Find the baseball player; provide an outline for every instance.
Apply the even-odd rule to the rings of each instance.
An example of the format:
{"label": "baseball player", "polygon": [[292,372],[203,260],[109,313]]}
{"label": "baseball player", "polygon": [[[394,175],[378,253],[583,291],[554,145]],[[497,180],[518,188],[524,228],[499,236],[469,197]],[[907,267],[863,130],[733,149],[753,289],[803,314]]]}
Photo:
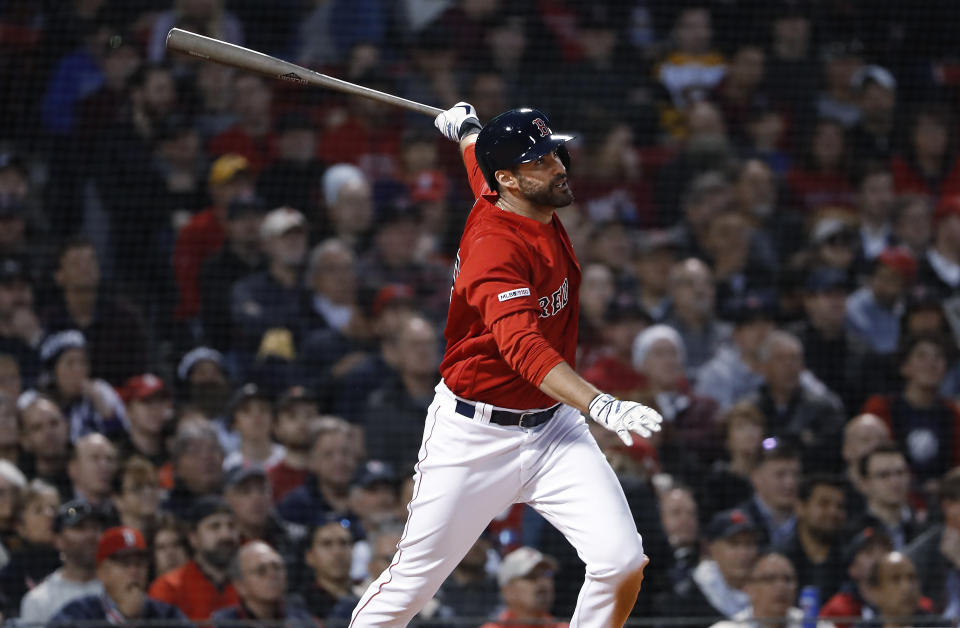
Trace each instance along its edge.
{"label": "baseball player", "polygon": [[466,224],[457,256],[445,335],[447,344],[435,397],[428,410],[407,523],[391,565],[368,587],[352,614],[351,627],[404,626],[434,594],[494,516],[514,503],[527,503],[565,535],[586,564],[586,576],[570,626],[621,627],[634,605],[648,560],[618,480],[588,430],[581,412],[619,435],[629,446],[632,432],[644,437],[660,429],[661,416],[651,408],[603,393],[574,373],[581,273],[567,234],[553,211],[574,201],[567,179],[569,136],[554,134],[544,113],[528,108],[506,111],[482,127],[471,104],[461,102],[437,116],[435,124],[444,136],[458,143],[476,201]]}

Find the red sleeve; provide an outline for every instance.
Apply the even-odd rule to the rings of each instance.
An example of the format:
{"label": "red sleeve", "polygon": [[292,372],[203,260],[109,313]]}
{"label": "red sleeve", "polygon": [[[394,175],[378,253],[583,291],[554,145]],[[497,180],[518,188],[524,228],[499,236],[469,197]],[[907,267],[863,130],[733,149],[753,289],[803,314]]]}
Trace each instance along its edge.
{"label": "red sleeve", "polygon": [[475,198],[479,198],[483,196],[490,199],[492,195],[495,199],[490,201],[495,202],[496,193],[491,190],[487,184],[475,156],[475,144],[472,144],[464,150],[463,157],[464,165],[468,176],[469,182]]}
{"label": "red sleeve", "polygon": [[148,590],[149,597],[176,606],[176,596],[173,588],[168,578],[161,576],[153,581]]}
{"label": "red sleeve", "polygon": [[531,267],[527,246],[520,239],[503,232],[489,232],[479,234],[462,264],[457,280],[461,285],[466,302],[479,313],[485,326],[489,329],[501,317],[520,311],[526,310],[539,314],[540,308],[533,286]]}
{"label": "red sleeve", "polygon": [[527,381],[539,387],[547,373],[564,360],[540,332],[536,314],[529,311],[519,311],[498,319],[491,328],[493,335],[504,361]]}

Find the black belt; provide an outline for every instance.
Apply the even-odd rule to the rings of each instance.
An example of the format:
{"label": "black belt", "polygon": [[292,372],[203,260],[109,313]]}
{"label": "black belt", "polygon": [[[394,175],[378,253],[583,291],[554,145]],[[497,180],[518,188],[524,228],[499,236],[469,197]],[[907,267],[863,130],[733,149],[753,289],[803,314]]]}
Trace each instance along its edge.
{"label": "black belt", "polygon": [[[518,426],[522,428],[533,428],[543,424],[550,420],[559,408],[559,403],[551,408],[537,412],[515,412],[504,410],[492,410],[490,416],[490,423],[506,426]],[[475,415],[475,405],[466,401],[457,400],[455,409],[457,413],[472,419]]]}

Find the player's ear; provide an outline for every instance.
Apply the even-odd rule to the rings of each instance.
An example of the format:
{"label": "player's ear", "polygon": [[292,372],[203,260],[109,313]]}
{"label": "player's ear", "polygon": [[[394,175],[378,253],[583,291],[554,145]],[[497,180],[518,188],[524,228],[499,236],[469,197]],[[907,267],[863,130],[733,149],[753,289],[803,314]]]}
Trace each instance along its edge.
{"label": "player's ear", "polygon": [[506,188],[512,190],[518,187],[517,179],[511,171],[507,170],[498,170],[493,174],[501,190]]}

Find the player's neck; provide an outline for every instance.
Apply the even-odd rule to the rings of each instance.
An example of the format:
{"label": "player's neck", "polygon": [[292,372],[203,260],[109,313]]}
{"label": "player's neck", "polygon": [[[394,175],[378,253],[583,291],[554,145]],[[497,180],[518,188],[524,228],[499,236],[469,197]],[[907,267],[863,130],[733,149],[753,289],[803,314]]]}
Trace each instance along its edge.
{"label": "player's neck", "polygon": [[496,204],[500,209],[532,219],[543,224],[548,224],[551,222],[555,207],[535,205],[525,199],[521,199],[508,195],[502,194]]}

